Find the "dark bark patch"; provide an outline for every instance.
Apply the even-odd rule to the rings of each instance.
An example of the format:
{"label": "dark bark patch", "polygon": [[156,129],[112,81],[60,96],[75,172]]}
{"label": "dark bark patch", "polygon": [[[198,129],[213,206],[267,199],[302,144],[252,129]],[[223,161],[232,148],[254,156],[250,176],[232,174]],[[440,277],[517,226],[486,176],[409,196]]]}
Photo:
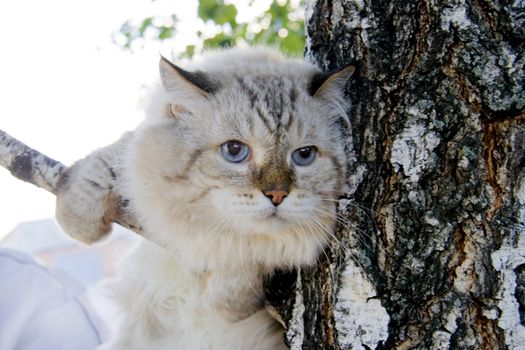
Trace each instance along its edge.
{"label": "dark bark patch", "polygon": [[297,270],[276,270],[269,278],[264,281],[264,288],[266,295],[266,301],[278,310],[285,318],[285,322],[289,320],[292,316],[291,312],[286,312],[286,310],[291,311],[294,299],[297,277]]}
{"label": "dark bark patch", "polygon": [[517,266],[514,270],[516,274],[516,279],[515,298],[519,305],[520,323],[525,327],[525,264]]}
{"label": "dark bark patch", "polygon": [[13,175],[21,180],[28,182],[33,178],[33,159],[31,155],[27,153],[23,153],[23,154],[16,156],[11,165],[10,170]]}

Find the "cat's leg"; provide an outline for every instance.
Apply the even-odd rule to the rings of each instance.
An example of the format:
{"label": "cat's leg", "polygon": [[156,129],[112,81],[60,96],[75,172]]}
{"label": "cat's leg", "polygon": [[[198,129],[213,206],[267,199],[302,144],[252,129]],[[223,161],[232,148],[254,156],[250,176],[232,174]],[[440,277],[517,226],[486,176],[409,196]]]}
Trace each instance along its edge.
{"label": "cat's leg", "polygon": [[[238,350],[250,349],[251,350],[287,350],[288,348],[284,343],[283,336],[284,330],[281,324],[274,319],[265,309],[261,309],[252,315],[241,321],[231,324],[223,334],[227,337],[218,343],[227,345],[221,348],[226,348]],[[220,347],[213,347],[213,349],[219,349]]]}
{"label": "cat's leg", "polygon": [[108,146],[95,151],[85,158],[78,161],[65,172],[59,182],[56,206],[56,218],[63,230],[74,238],[87,243],[91,243],[99,239],[111,231],[111,223],[117,217],[121,199],[118,188],[118,181],[121,174],[122,157],[133,133],[126,133],[116,142]]}

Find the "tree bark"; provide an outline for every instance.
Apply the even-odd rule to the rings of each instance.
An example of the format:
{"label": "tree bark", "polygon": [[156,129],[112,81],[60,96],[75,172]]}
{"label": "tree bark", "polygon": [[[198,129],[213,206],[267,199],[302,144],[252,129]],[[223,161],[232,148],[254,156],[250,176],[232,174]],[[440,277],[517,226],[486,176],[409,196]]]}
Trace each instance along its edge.
{"label": "tree bark", "polygon": [[59,162],[42,154],[9,135],[0,129],[0,165],[9,170],[12,175],[21,180],[33,184],[50,192],[56,195],[56,190],[57,184],[66,167]]}
{"label": "tree bark", "polygon": [[346,197],[341,200],[339,213],[345,220],[338,227],[339,243],[328,249],[319,266],[280,276],[272,282],[283,298],[274,301],[287,326],[286,340],[293,349],[525,349],[525,72],[525,3],[521,1],[364,1],[319,0],[308,3],[306,56],[327,71],[353,62],[359,68],[347,91],[353,106],[351,110],[352,129],[348,138],[348,151],[352,157]]}

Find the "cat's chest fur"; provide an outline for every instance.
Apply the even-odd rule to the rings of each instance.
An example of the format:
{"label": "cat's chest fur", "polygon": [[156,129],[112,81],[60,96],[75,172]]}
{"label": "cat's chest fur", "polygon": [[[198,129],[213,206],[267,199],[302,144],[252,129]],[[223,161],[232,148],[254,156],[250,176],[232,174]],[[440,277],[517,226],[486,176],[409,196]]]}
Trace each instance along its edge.
{"label": "cat's chest fur", "polygon": [[[187,265],[180,257],[145,241],[135,254],[139,259],[133,261],[129,267],[131,274],[144,269],[143,283],[138,283],[138,287],[144,284],[158,285],[154,288],[150,288],[153,292],[152,297],[159,296],[161,300],[163,295],[157,291],[167,288],[167,297],[158,303],[165,306],[170,303],[175,307],[188,309],[188,314],[213,314],[228,321],[237,322],[256,312],[264,307],[263,279],[269,274],[270,270],[257,265],[247,263],[238,265],[217,262],[211,267],[195,269]],[[135,266],[137,261],[140,261],[140,266]],[[193,253],[199,255],[198,250]],[[223,260],[229,257],[224,255]],[[162,308],[156,311],[163,312]],[[178,293],[173,293],[174,289]]]}
{"label": "cat's chest fur", "polygon": [[124,267],[120,281],[116,283],[115,296],[122,310],[127,310],[118,328],[128,330],[128,334],[119,334],[115,342],[106,346],[110,349],[285,349],[282,340],[282,328],[269,315],[264,309],[264,297],[261,283],[266,273],[262,268],[254,266],[241,266],[197,271],[188,269],[176,256],[148,242],[143,242],[135,251]]}

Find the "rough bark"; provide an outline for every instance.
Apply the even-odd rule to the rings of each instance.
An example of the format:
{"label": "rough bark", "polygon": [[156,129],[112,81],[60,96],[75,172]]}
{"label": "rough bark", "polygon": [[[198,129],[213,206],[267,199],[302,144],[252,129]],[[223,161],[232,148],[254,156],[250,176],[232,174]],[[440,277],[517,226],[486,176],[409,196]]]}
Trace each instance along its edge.
{"label": "rough bark", "polygon": [[348,87],[348,97],[352,103],[352,130],[347,141],[352,158],[347,194],[341,202],[340,213],[348,223],[339,225],[340,244],[333,244],[317,268],[301,270],[297,276],[283,274],[278,280],[283,295],[289,298],[276,303],[288,327],[287,340],[292,349],[525,349],[525,75],[525,3],[521,1],[363,1],[319,0],[309,2],[307,13],[307,57],[327,70],[353,63],[358,65],[357,74]]}
{"label": "rough bark", "polygon": [[0,130],[0,165],[9,170],[12,175],[21,180],[33,184],[50,192],[56,194],[56,188],[59,178],[66,168],[63,164],[46,156],[22,143],[22,142],[10,136],[2,130]]}

